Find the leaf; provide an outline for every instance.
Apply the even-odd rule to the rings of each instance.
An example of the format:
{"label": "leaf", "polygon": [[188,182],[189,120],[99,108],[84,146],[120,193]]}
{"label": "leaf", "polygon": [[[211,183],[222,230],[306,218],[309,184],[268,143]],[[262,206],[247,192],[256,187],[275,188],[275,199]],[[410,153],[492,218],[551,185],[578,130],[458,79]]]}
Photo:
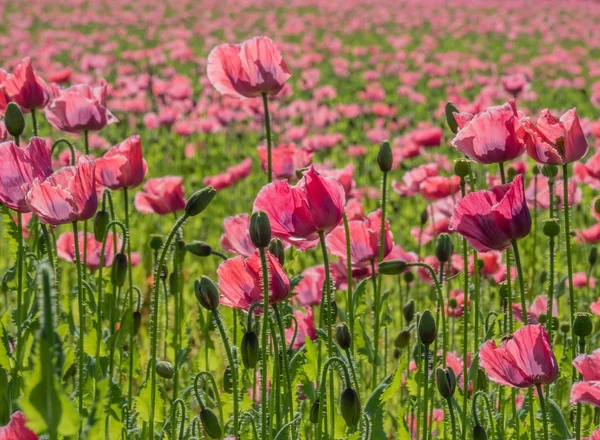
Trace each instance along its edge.
{"label": "leaf", "polygon": [[371,394],[368,398],[363,411],[366,414],[371,418],[372,425],[371,438],[376,439],[382,439],[387,438],[383,428],[383,408],[380,402],[384,392],[392,383],[392,377],[387,375],[380,383]]}
{"label": "leaf", "polygon": [[403,374],[404,368],[403,370],[402,365],[399,365],[393,373],[393,378],[389,386],[385,390],[382,395],[380,401],[382,407],[395,395],[400,388],[402,384]]}
{"label": "leaf", "polygon": [[363,323],[360,320],[359,322],[362,332],[362,337],[364,344],[357,350],[360,355],[364,356],[369,363],[372,364],[374,363],[375,355],[371,340],[369,336],[364,327]]}
{"label": "leaf", "polygon": [[554,432],[560,436],[560,438],[565,440],[573,438],[573,434],[569,430],[562,411],[554,400],[547,398],[548,418],[552,423],[552,427]]}
{"label": "leaf", "polygon": [[308,380],[312,383],[317,382],[318,369],[317,354],[316,349],[312,340],[307,336],[305,340],[305,349],[306,355],[305,357],[307,361],[304,366],[304,371],[307,376]]}
{"label": "leaf", "polygon": [[4,234],[4,240],[7,245],[6,249],[10,252],[16,254],[18,250],[18,242],[19,238],[18,229],[17,225],[11,216],[10,212],[6,206],[2,205],[1,207],[2,219]]}
{"label": "leaf", "polygon": [[[149,422],[151,399],[151,391],[148,380],[142,386],[135,400],[134,404],[136,411],[138,414],[138,420],[142,422]],[[155,403],[154,414],[155,424],[164,420],[164,410],[165,406],[163,398],[157,387],[155,395]]]}
{"label": "leaf", "polygon": [[[96,358],[97,340],[97,328],[91,328],[88,333],[84,338],[84,351],[88,356]],[[100,339],[99,357],[106,357],[106,349],[104,341]]]}
{"label": "leaf", "polygon": [[353,300],[355,315],[355,317],[362,316],[363,308],[359,311],[359,304],[362,304],[364,307],[364,302],[362,300],[362,296],[364,292],[368,279],[363,279],[355,288],[353,295]]}

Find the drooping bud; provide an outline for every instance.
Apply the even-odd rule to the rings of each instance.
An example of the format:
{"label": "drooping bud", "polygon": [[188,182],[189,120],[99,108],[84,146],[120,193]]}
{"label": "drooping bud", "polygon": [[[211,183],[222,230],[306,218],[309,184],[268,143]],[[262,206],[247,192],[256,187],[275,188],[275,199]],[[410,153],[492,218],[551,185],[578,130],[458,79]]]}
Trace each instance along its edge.
{"label": "drooping bud", "polygon": [[446,120],[449,127],[452,133],[456,134],[458,131],[458,125],[454,116],[454,113],[459,113],[459,111],[455,104],[449,101],[445,104],[445,110]]}
{"label": "drooping bud", "polygon": [[467,159],[458,159],[455,161],[454,170],[454,174],[462,179],[463,179],[469,175],[470,167],[470,161]]}
{"label": "drooping bud", "polygon": [[399,349],[403,349],[407,347],[410,343],[410,334],[409,330],[405,329],[401,331],[400,331],[396,337],[394,341],[394,343],[395,347]]}
{"label": "drooping bud", "polygon": [[227,365],[224,371],[223,376],[222,383],[223,381],[223,389],[225,393],[231,394],[233,391],[233,377],[231,367],[230,365]]}
{"label": "drooping bud", "polygon": [[560,231],[560,222],[558,218],[548,218],[543,221],[543,233],[548,237],[555,237],[559,235]]}
{"label": "drooping bud", "polygon": [[258,337],[255,332],[251,331],[245,333],[242,339],[241,344],[241,355],[243,364],[246,369],[254,369],[258,363],[259,355],[259,341]]}
{"label": "drooping bud", "polygon": [[269,219],[267,214],[263,211],[259,211],[252,214],[250,221],[249,235],[253,244],[258,248],[267,248],[271,240],[271,228]]}
{"label": "drooping bud", "polygon": [[313,404],[311,407],[310,412],[310,419],[311,423],[316,424],[318,423],[320,407],[320,403],[318,398]]}
{"label": "drooping bud", "polygon": [[199,257],[209,257],[212,253],[212,247],[208,244],[202,241],[193,241],[186,243],[185,247],[188,252]]}
{"label": "drooping bud", "polygon": [[407,324],[410,324],[413,320],[414,318],[415,306],[414,300],[411,299],[410,301],[403,306],[403,312],[404,318],[407,322]]}
{"label": "drooping bud", "polygon": [[198,215],[206,209],[216,194],[216,190],[210,186],[202,189],[194,193],[188,200],[185,207],[185,212],[186,216],[191,217]]}
{"label": "drooping bud", "polygon": [[342,393],[340,399],[340,404],[342,415],[348,427],[352,427],[357,425],[360,419],[361,411],[361,406],[359,397],[356,391],[352,388],[346,388]]}
{"label": "drooping bud", "polygon": [[94,221],[93,227],[94,233],[94,237],[97,242],[102,242],[105,236],[107,227],[110,222],[110,216],[108,212],[104,210],[99,210],[96,214]]}
{"label": "drooping bud", "polygon": [[385,140],[381,143],[377,158],[380,170],[383,172],[388,172],[392,169],[393,163],[393,156],[390,144],[388,140]]}
{"label": "drooping bud", "polygon": [[435,319],[429,310],[425,310],[423,313],[419,322],[419,326],[418,328],[420,341],[427,346],[431,345],[435,341],[437,334],[437,329]]}
{"label": "drooping bud", "polygon": [[174,375],[174,368],[172,364],[170,362],[162,360],[158,360],[156,364],[156,373],[161,377],[167,379],[172,379]]}
{"label": "drooping bud", "polygon": [[346,323],[342,321],[342,323],[337,324],[335,331],[336,340],[341,349],[346,350],[350,349],[351,343],[351,335],[348,327]]}
{"label": "drooping bud", "polygon": [[379,273],[383,275],[398,275],[406,270],[408,266],[406,262],[402,260],[386,260],[388,261],[383,261],[379,264],[378,269]]}
{"label": "drooping bud", "polygon": [[438,261],[444,263],[450,260],[453,252],[453,244],[449,234],[445,233],[441,233],[438,237],[436,245],[436,249],[435,254]]}
{"label": "drooping bud", "polygon": [[487,435],[485,429],[480,425],[476,425],[473,429],[473,440],[487,440]]}
{"label": "drooping bud", "polygon": [[273,238],[270,242],[268,248],[269,252],[277,258],[282,266],[285,264],[285,254],[283,242],[278,238]]}
{"label": "drooping bud", "polygon": [[13,102],[9,102],[5,110],[5,126],[9,134],[14,137],[20,137],[24,133],[25,127],[25,119],[23,114],[19,105]]}
{"label": "drooping bud", "polygon": [[436,368],[436,382],[438,390],[441,396],[446,399],[450,399],[454,395],[456,387],[456,376],[451,368]]}
{"label": "drooping bud", "polygon": [[114,257],[111,268],[111,281],[115,286],[120,287],[124,285],[128,269],[128,263],[127,256],[123,253],[117,253]]}
{"label": "drooping bud", "polygon": [[220,302],[219,299],[219,293],[218,289],[214,283],[211,279],[205,276],[201,276],[201,277],[195,280],[194,286],[194,290],[197,301],[199,302],[201,306],[208,310],[216,310],[218,307]]}
{"label": "drooping bud", "polygon": [[582,338],[588,337],[592,333],[593,329],[593,324],[589,313],[576,313],[573,325],[573,332],[577,337]]}
{"label": "drooping bud", "polygon": [[208,436],[213,439],[220,439],[222,436],[222,430],[218,419],[214,412],[208,408],[204,408],[200,413],[200,418],[205,431]]}

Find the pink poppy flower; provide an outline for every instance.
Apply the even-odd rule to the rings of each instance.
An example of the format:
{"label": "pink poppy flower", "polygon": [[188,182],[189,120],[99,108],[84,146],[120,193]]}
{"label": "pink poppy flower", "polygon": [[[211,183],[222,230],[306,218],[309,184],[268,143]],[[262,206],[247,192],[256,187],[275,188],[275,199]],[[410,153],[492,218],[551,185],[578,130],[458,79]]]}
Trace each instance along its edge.
{"label": "pink poppy flower", "polygon": [[102,81],[98,87],[92,87],[86,84],[75,85],[65,90],[60,90],[58,95],[50,103],[45,110],[45,114],[48,121],[52,126],[61,131],[72,133],[80,133],[86,131],[98,131],[108,125],[118,122],[118,120],[108,109],[106,104],[107,86],[106,82]]}
{"label": "pink poppy flower", "polygon": [[[464,365],[463,358],[459,357],[455,352],[448,352],[446,355],[446,362],[448,367],[451,368],[458,380],[459,387],[464,390]],[[469,369],[471,365],[471,353],[467,353],[467,369]],[[469,394],[472,390],[473,384],[472,381],[469,385]]]}
{"label": "pink poppy flower", "polygon": [[321,302],[325,277],[325,272],[323,264],[317,266],[309,267],[302,272],[302,279],[295,288],[296,295],[292,297],[294,301],[300,305],[308,307],[311,306],[319,305]]}
{"label": "pink poppy flower", "polygon": [[480,365],[486,372],[490,380],[501,385],[519,388],[527,388],[535,385],[552,383],[558,375],[558,364],[551,348],[548,335],[542,325],[527,325],[516,331],[512,337],[503,341],[501,347],[497,347],[494,341],[488,340],[480,350]]}
{"label": "pink poppy flower", "polygon": [[427,179],[438,175],[439,169],[438,165],[434,163],[416,167],[405,173],[402,178],[402,182],[392,181],[392,187],[401,197],[409,197],[418,193],[419,192],[421,183]]}
{"label": "pink poppy flower", "polygon": [[332,177],[338,180],[339,183],[343,186],[347,199],[351,197],[355,186],[355,183],[353,179],[354,173],[354,167],[351,163],[343,168],[339,169],[334,169],[326,168],[317,165],[316,168],[318,172],[321,176],[325,178]]}
{"label": "pink poppy flower", "polygon": [[595,315],[600,316],[600,297],[598,300],[590,305],[590,309],[591,313]]}
{"label": "pink poppy flower", "polygon": [[428,201],[436,201],[456,194],[460,189],[460,177],[456,176],[447,177],[439,176],[434,176],[426,179],[420,184],[419,189],[423,198]]}
{"label": "pink poppy flower", "polygon": [[441,145],[443,138],[443,130],[438,127],[426,127],[415,129],[411,134],[411,138],[413,142],[422,147],[436,147]]}
{"label": "pink poppy flower", "polygon": [[[76,255],[75,250],[75,245],[74,234],[71,232],[65,232],[59,236],[56,242],[57,256],[69,262],[75,262]],[[95,240],[94,233],[87,233],[87,257],[86,266],[92,271],[99,269],[102,250],[102,243]],[[113,237],[112,231],[107,234],[107,242],[104,254],[104,267],[110,267],[113,261],[114,256]],[[84,255],[84,236],[83,232],[79,232],[78,237],[80,255]],[[121,238],[117,236],[117,248],[121,248]]]}
{"label": "pink poppy flower", "polygon": [[[504,266],[502,262],[502,253],[497,251],[489,251],[489,252],[476,255],[479,260],[483,261],[483,266],[480,270],[480,274],[483,276],[492,276],[498,273]],[[474,263],[473,256],[469,256],[469,273],[474,273]]]}
{"label": "pink poppy flower", "polygon": [[[542,314],[546,315],[548,311],[548,296],[539,294],[527,309],[528,323],[533,324],[538,324]],[[513,316],[518,320],[522,322],[524,321],[522,307],[521,303],[513,302]],[[553,300],[552,312],[552,316],[557,317],[558,315],[558,303],[555,297]]]}
{"label": "pink poppy flower", "polygon": [[184,197],[183,178],[178,176],[166,176],[159,178],[151,178],[143,185],[143,191],[138,192],[135,197],[134,202],[136,208],[140,213],[147,214],[155,213],[160,215],[164,215],[185,209],[186,202]]}
{"label": "pink poppy flower", "polygon": [[460,129],[451,143],[461,152],[477,163],[485,164],[500,163],[515,159],[522,155],[525,149],[524,141],[518,136],[521,129],[520,116],[516,108],[515,102],[512,100],[501,106],[490,107],[480,113],[475,115],[468,113],[455,113],[454,115]]}
{"label": "pink poppy flower", "polygon": [[336,179],[320,177],[312,165],[296,185],[292,187],[287,181],[275,181],[263,187],[258,194],[254,203],[254,211],[262,210],[266,212],[270,220],[273,236],[279,238],[303,251],[316,246],[319,240],[319,233],[327,235],[340,224],[343,216],[345,200],[344,188]]}
{"label": "pink poppy flower", "polygon": [[[312,310],[308,309],[305,311],[295,310],[292,315],[295,317],[298,324],[297,330],[297,334],[291,349],[296,350],[300,349],[305,343],[307,337],[311,340],[316,341],[317,337]],[[285,334],[287,345],[291,344],[295,330],[293,321],[292,326],[285,330]]]}
{"label": "pink poppy flower", "polygon": [[256,248],[252,242],[249,234],[250,218],[248,214],[244,213],[234,216],[228,217],[223,221],[224,229],[224,233],[221,237],[220,242],[221,248],[231,253],[248,257],[256,251]]}
{"label": "pink poppy flower", "polygon": [[[351,261],[352,266],[358,268],[367,266],[379,259],[380,253],[381,217],[381,210],[377,210],[369,214],[365,220],[357,220],[349,222]],[[328,235],[326,241],[329,252],[334,255],[345,261],[347,256],[345,230],[344,226],[339,226]],[[393,237],[389,227],[389,223],[386,219],[384,257],[389,254],[393,246]]]}
{"label": "pink poppy flower", "polygon": [[596,223],[588,228],[581,230],[575,231],[578,239],[586,243],[591,244],[596,243],[600,241],[600,223]]}
{"label": "pink poppy flower", "polygon": [[590,158],[584,163],[578,162],[574,164],[574,175],[577,180],[588,185],[595,190],[600,190],[600,152],[597,152]]}
{"label": "pink poppy flower", "polygon": [[98,183],[113,190],[117,190],[126,188],[130,189],[138,186],[142,183],[147,172],[147,165],[145,160],[142,155],[142,149],[140,136],[134,135],[107,151],[104,156],[96,161],[96,178]]}
{"label": "pink poppy flower", "polygon": [[[298,147],[294,144],[282,144],[272,149],[272,166],[273,174],[276,179],[287,179],[294,178],[296,170],[304,168],[310,165],[312,161],[313,151],[310,149]],[[263,169],[266,173],[268,167],[266,146],[260,146],[257,148]]]}
{"label": "pink poppy flower", "polygon": [[240,99],[256,97],[262,94],[275,95],[281,91],[285,83],[291,76],[279,50],[273,41],[267,37],[255,37],[240,44],[223,44],[216,47],[211,51],[208,57],[207,74],[211,83],[222,95]]}
{"label": "pink poppy flower", "polygon": [[8,138],[9,134],[3,121],[0,121],[0,142],[5,142]]}
{"label": "pink poppy flower", "polygon": [[527,85],[528,83],[527,77],[521,73],[510,75],[501,77],[501,83],[503,87],[506,91],[514,96],[518,95]]}
{"label": "pink poppy flower", "polygon": [[[7,102],[0,104],[0,110],[3,113],[8,102],[14,102],[19,105],[23,112],[27,112],[33,109],[40,109],[46,106],[50,97],[49,89],[45,81],[35,74],[30,57],[26,57],[15,67],[12,74],[6,74],[0,75],[0,87],[4,92]],[[4,77],[2,82],[2,75]]]}
{"label": "pink poppy flower", "polygon": [[27,213],[31,211],[26,201],[27,192],[31,189],[32,184],[35,179],[45,179],[53,173],[50,150],[43,139],[34,136],[26,148],[20,148],[12,141],[0,143],[0,201],[11,209],[23,213]]}
{"label": "pink poppy flower", "polygon": [[[588,275],[584,272],[578,272],[573,274],[573,286],[576,288],[588,288]],[[595,288],[596,284],[596,279],[593,277],[589,277],[589,288]],[[568,279],[564,283],[568,285]]]}
{"label": "pink poppy flower", "polygon": [[0,428],[0,440],[38,440],[38,436],[26,426],[27,419],[21,411],[17,411],[11,415],[8,425]]}
{"label": "pink poppy flower", "polygon": [[578,356],[573,360],[573,364],[577,370],[582,376],[584,381],[600,381],[600,348],[589,354],[582,354]]}
{"label": "pink poppy flower", "polygon": [[[228,307],[241,309],[247,311],[253,303],[263,303],[263,278],[260,257],[257,249],[248,259],[240,256],[229,259],[220,264],[217,270],[218,280],[218,286],[221,292],[221,304]],[[288,278],[277,258],[268,252],[266,252],[268,270],[269,298],[270,304],[281,302],[287,298],[290,288],[290,283]]]}
{"label": "pink poppy flower", "polygon": [[563,114],[558,121],[551,115],[547,109],[543,110],[536,126],[528,120],[524,120],[523,125],[525,131],[523,135],[528,155],[538,163],[558,165],[567,164],[579,160],[587,154],[589,146],[575,109],[575,107]]}
{"label": "pink poppy flower", "polygon": [[[549,188],[548,181],[542,174],[533,176],[525,192],[528,206],[532,210],[537,202],[537,207],[548,210],[550,206]],[[575,180],[570,179],[568,185],[568,196],[569,206],[573,206],[579,204],[582,198],[582,192]],[[554,183],[554,204],[555,208],[560,210],[564,208],[563,200],[564,192],[563,188],[564,186],[562,180]],[[537,180],[537,197],[535,187]]]}
{"label": "pink poppy flower", "polygon": [[495,187],[490,190],[475,191],[469,194],[456,204],[449,228],[464,236],[471,245],[479,252],[487,252],[491,250],[503,250],[511,247],[511,241],[525,237],[529,234],[531,227],[531,217],[525,199],[522,175],[518,175],[512,183]]}
{"label": "pink poppy flower", "polygon": [[[454,307],[451,306],[448,300],[446,300],[446,316],[455,318],[459,318],[463,316],[465,307],[465,295],[463,290],[452,290],[449,294],[449,298],[456,300],[456,306]],[[470,307],[470,299],[467,297],[468,307]]]}
{"label": "pink poppy flower", "polygon": [[570,403],[573,405],[580,403],[583,404],[588,404],[596,407],[600,407],[600,380],[598,381],[583,381],[573,384],[571,391],[571,396]]}
{"label": "pink poppy flower", "polygon": [[36,178],[33,182],[31,190],[27,193],[26,200],[33,213],[37,215],[45,222],[54,226],[79,221],[86,221],[93,217],[97,209],[97,198],[94,162],[85,162],[75,166],[63,167],[45,179]]}

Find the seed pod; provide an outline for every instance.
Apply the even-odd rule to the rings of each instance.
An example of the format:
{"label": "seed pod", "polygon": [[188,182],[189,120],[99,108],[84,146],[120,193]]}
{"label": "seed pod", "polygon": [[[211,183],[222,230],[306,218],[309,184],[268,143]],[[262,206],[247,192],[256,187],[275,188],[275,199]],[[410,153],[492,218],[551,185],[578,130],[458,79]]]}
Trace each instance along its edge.
{"label": "seed pod", "polygon": [[454,116],[454,113],[459,113],[459,111],[455,104],[449,101],[445,104],[445,114],[447,123],[452,133],[456,134],[458,131],[458,124]]}
{"label": "seed pod", "polygon": [[480,425],[476,425],[473,430],[473,440],[487,440],[487,435],[485,429]]}
{"label": "seed pod", "polygon": [[459,159],[455,161],[454,170],[454,174],[462,179],[469,175],[470,168],[470,164],[469,160],[465,159]]}
{"label": "seed pod", "polygon": [[453,252],[453,244],[449,234],[445,233],[441,233],[438,237],[436,245],[436,257],[439,262],[445,262],[449,261]]}
{"label": "seed pod", "polygon": [[110,216],[108,212],[104,210],[99,210],[96,214],[94,221],[93,227],[95,240],[98,242],[102,242],[104,239],[107,227],[110,222]]}
{"label": "seed pod", "polygon": [[544,234],[548,237],[555,237],[559,235],[560,231],[560,223],[559,219],[555,218],[548,218],[543,221],[543,230]]}
{"label": "seed pod", "polygon": [[569,323],[565,321],[561,323],[560,324],[560,331],[565,334],[569,333],[571,328]]}
{"label": "seed pod", "polygon": [[381,143],[377,158],[380,170],[383,172],[388,172],[392,169],[393,163],[393,156],[390,144],[388,140],[385,140]]}
{"label": "seed pod", "polygon": [[9,134],[14,137],[20,137],[23,133],[25,129],[25,119],[21,109],[17,103],[13,102],[9,102],[5,110],[5,126]]}
{"label": "seed pod", "polygon": [[310,412],[310,419],[311,423],[316,424],[318,423],[320,407],[320,403],[318,398],[313,404],[311,407]]}
{"label": "seed pod", "polygon": [[410,333],[407,329],[403,329],[405,330],[400,331],[396,337],[394,341],[394,343],[395,347],[399,349],[403,349],[407,347],[410,343]]}
{"label": "seed pod", "polygon": [[576,313],[573,325],[573,332],[577,337],[582,338],[588,337],[592,333],[593,329],[593,324],[589,313]]}
{"label": "seed pod", "polygon": [[554,165],[549,165],[547,164],[542,167],[542,173],[545,177],[549,178],[553,178],[557,176],[558,174],[558,167]]}
{"label": "seed pod", "polygon": [[280,238],[273,238],[270,242],[268,248],[269,252],[273,255],[276,256],[282,266],[285,264],[285,255],[283,243]]}
{"label": "seed pod", "polygon": [[357,425],[360,419],[361,411],[361,406],[359,397],[356,391],[352,388],[346,388],[342,393],[340,399],[340,404],[342,415],[348,427],[352,427]]}
{"label": "seed pod", "polygon": [[156,251],[161,249],[163,245],[163,240],[164,242],[163,236],[159,234],[152,234],[150,237],[150,242],[149,240],[150,247],[151,249]]}
{"label": "seed pod", "polygon": [[383,275],[398,275],[406,270],[408,266],[406,262],[402,260],[387,260],[389,261],[384,261],[379,264],[378,269],[379,273]]}
{"label": "seed pod", "polygon": [[134,335],[137,335],[141,327],[142,321],[142,316],[140,312],[138,311],[134,311],[133,314],[133,325]]}
{"label": "seed pod", "polygon": [[250,221],[249,235],[253,244],[258,248],[267,248],[271,240],[271,228],[269,219],[267,214],[263,211],[259,211],[252,214]]}
{"label": "seed pod", "polygon": [[223,389],[225,393],[231,394],[233,391],[233,377],[231,367],[230,365],[227,365],[224,371],[223,376],[222,383],[223,381]]}
{"label": "seed pod", "polygon": [[204,408],[200,413],[200,418],[203,426],[208,436],[213,439],[220,439],[222,435],[222,430],[218,419],[214,412],[208,408]]}
{"label": "seed pod", "polygon": [[259,340],[257,335],[252,331],[250,331],[245,333],[242,339],[241,344],[241,353],[242,361],[246,369],[254,369],[258,363],[259,355]]}
{"label": "seed pod", "polygon": [[436,382],[438,390],[440,394],[443,398],[448,399],[454,395],[456,387],[456,376],[451,368],[436,368]]}
{"label": "seed pod", "polygon": [[415,306],[414,300],[411,299],[410,301],[403,306],[403,313],[404,317],[407,322],[407,324],[410,324],[413,320],[414,318]]}
{"label": "seed pod", "polygon": [[128,263],[127,256],[122,253],[117,253],[114,257],[111,269],[111,282],[116,286],[121,287],[124,285],[128,269]]}
{"label": "seed pod", "polygon": [[216,310],[218,307],[220,302],[219,299],[219,293],[218,289],[214,283],[211,279],[205,276],[201,276],[201,277],[195,280],[194,287],[194,292],[197,300],[200,304],[203,307],[207,310]]}
{"label": "seed pod", "polygon": [[156,364],[156,373],[161,377],[167,379],[172,379],[174,375],[174,368],[172,364],[170,362],[162,360],[158,360]]}
{"label": "seed pod", "polygon": [[351,335],[347,325],[344,321],[341,323],[337,324],[335,334],[336,340],[339,346],[344,350],[348,350],[351,345]]}
{"label": "seed pod", "polygon": [[437,335],[437,331],[435,319],[429,310],[425,310],[423,313],[419,322],[419,337],[422,343],[427,346],[431,345],[435,340]]}
{"label": "seed pod", "polygon": [[192,217],[197,215],[204,211],[212,201],[216,194],[216,190],[210,186],[202,189],[193,194],[188,200],[185,207],[185,213],[188,217]]}

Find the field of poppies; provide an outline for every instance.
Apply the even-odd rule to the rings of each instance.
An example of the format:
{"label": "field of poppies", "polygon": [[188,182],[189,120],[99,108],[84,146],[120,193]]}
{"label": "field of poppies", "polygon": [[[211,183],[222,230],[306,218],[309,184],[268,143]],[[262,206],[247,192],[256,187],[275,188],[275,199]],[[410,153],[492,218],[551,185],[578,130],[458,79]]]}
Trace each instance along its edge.
{"label": "field of poppies", "polygon": [[600,298],[597,245],[600,234],[600,3],[592,0],[294,0],[141,0],[137,1],[37,0],[0,4],[0,440],[71,439],[107,440],[208,439],[284,440],[385,439],[520,440],[600,440]]}

